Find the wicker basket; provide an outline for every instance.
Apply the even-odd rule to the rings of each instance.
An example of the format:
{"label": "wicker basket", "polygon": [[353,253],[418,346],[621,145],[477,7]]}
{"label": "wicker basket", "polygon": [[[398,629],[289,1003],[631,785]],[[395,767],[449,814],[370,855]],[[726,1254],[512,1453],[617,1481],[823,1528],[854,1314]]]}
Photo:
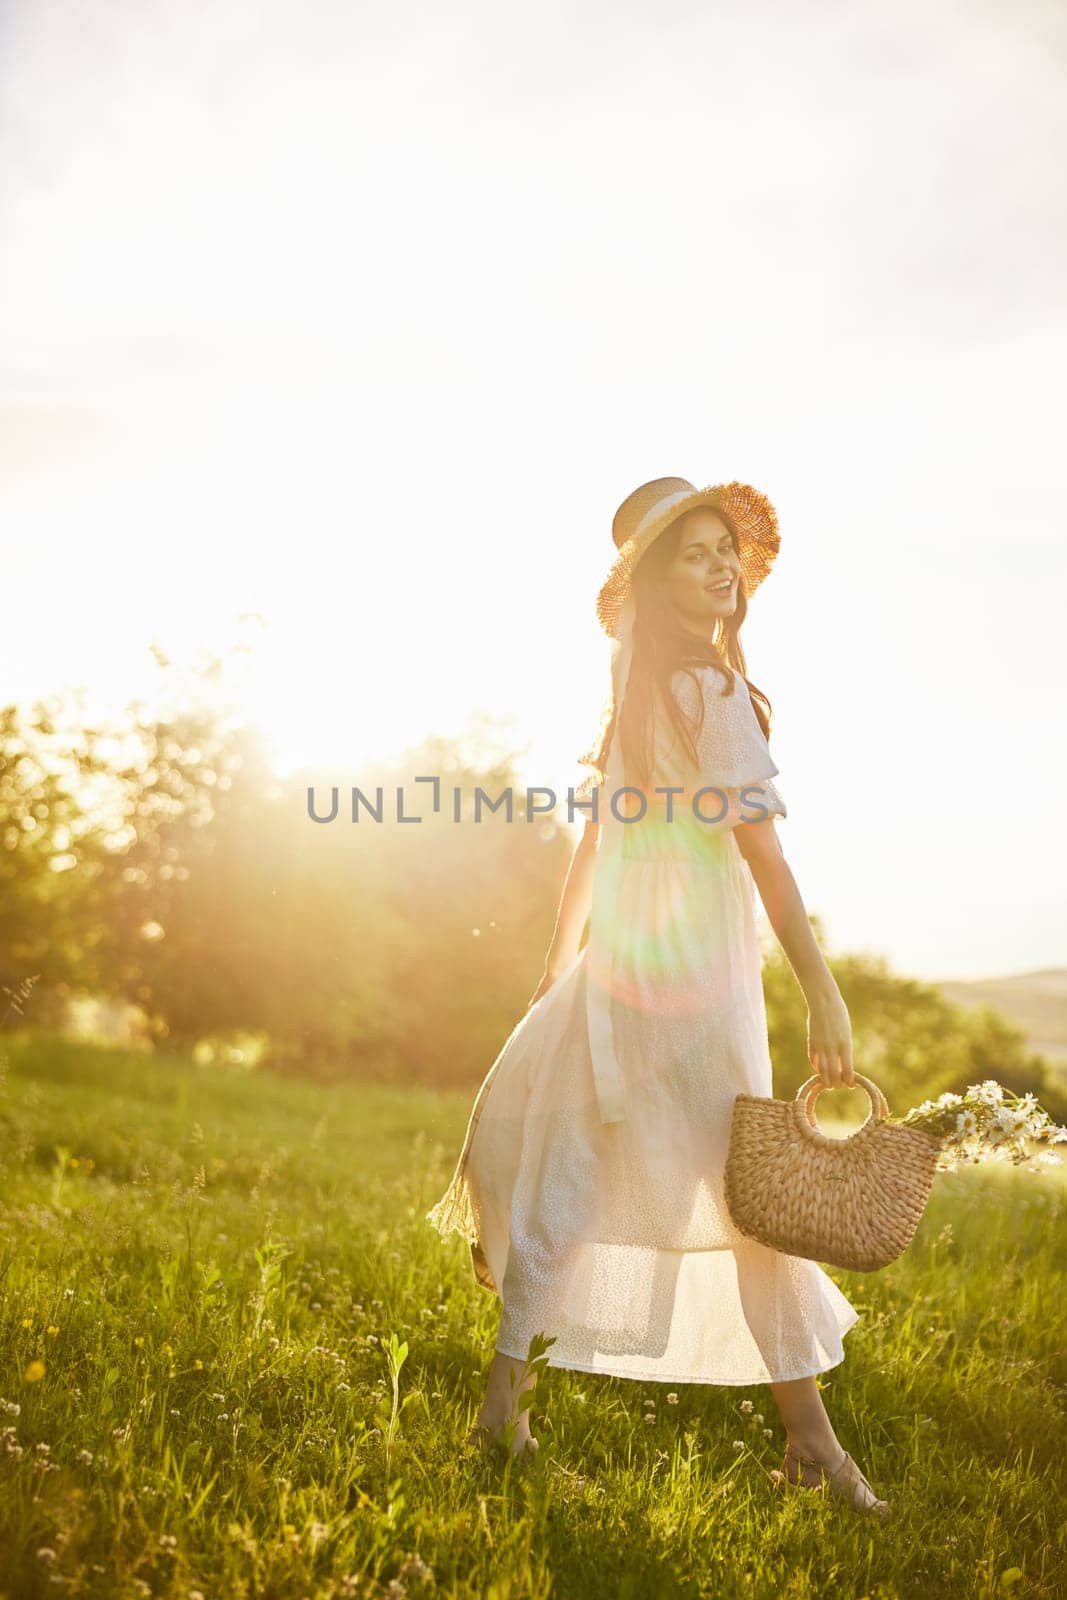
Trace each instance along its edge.
{"label": "wicker basket", "polygon": [[819,1129],[813,1103],[825,1087],[817,1076],[806,1080],[792,1102],[741,1094],[735,1098],[725,1176],[725,1197],[733,1222],[742,1233],[784,1253],[862,1272],[879,1269],[898,1257],[912,1239],[930,1193],[942,1139],[888,1120],[889,1108],[883,1092],[871,1079],[855,1074],[871,1100],[871,1110],[862,1126],[845,1139],[829,1138]]}

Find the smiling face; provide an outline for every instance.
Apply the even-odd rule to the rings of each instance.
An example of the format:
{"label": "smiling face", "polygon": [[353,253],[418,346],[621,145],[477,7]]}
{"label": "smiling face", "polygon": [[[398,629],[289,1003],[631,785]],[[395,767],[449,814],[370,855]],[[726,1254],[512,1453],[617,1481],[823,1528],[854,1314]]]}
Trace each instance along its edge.
{"label": "smiling face", "polygon": [[733,534],[723,519],[714,510],[702,507],[688,513],[683,519],[676,552],[663,570],[662,579],[665,592],[687,626],[704,634],[713,628],[718,620],[731,616],[737,608],[741,567]]}

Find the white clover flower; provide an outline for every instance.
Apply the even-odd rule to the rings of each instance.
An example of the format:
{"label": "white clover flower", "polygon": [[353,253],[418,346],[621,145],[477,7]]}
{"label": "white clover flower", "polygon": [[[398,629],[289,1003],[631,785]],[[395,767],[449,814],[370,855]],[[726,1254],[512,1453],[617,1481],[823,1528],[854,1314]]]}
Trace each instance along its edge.
{"label": "white clover flower", "polygon": [[666,1397],[668,1404],[674,1405],[678,1405],[678,1396],[676,1392],[669,1392]]}
{"label": "white clover flower", "polygon": [[733,1451],[742,1451],[744,1448],[744,1442],[741,1440],[734,1440],[732,1444]]}
{"label": "white clover flower", "polygon": [[740,1402],[739,1408],[742,1413],[747,1414],[751,1414],[754,1409],[754,1405],[751,1399],[745,1399]]}
{"label": "white clover flower", "polygon": [[40,1547],[36,1553],[38,1558],[44,1565],[52,1565],[57,1559],[56,1552],[49,1547]]}
{"label": "white clover flower", "polygon": [[94,1459],[93,1454],[90,1450],[84,1448],[78,1452],[77,1460],[80,1464],[87,1465],[91,1465]]}

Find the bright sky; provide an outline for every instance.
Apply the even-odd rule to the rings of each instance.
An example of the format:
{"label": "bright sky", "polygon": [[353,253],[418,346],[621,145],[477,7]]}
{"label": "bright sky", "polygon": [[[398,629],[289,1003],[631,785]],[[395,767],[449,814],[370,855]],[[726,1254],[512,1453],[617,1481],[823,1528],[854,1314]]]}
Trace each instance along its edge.
{"label": "bright sky", "polygon": [[526,5],[130,0],[26,0],[0,23],[0,386],[5,603],[3,697],[23,701],[76,681],[117,705],[154,685],[151,640],[177,656],[253,638],[245,694],[273,737],[280,771],[313,762],[317,780],[488,712],[520,747],[530,783],[577,783],[606,689],[607,645],[592,608],[612,557],[611,516],[629,490],[653,476],[752,481],[777,505],[784,544],[774,573],[754,598],[744,637],[751,676],[773,701],[772,749],[791,816],[778,829],[808,907],[825,919],[829,949],[868,948],[919,977],[975,977],[1066,963],[1067,854],[1059,836],[1067,757],[1061,634],[1067,556],[1060,499],[1067,308],[1064,292],[1067,14],[1052,0],[901,0],[890,9],[742,0],[713,7],[671,0]]}

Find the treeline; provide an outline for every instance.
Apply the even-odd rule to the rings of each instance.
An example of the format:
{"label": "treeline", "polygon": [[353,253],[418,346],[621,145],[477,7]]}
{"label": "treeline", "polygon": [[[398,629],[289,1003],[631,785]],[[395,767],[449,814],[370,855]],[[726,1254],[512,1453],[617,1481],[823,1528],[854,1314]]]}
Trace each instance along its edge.
{"label": "treeline", "polygon": [[[262,1066],[322,1078],[346,1076],[464,1088],[478,1082],[525,1007],[540,975],[574,838],[564,826],[523,818],[519,785],[509,753],[473,759],[448,741],[432,741],[374,772],[300,774],[283,783],[271,771],[259,736],[206,702],[154,714],[134,705],[120,728],[88,726],[69,697],[54,697],[23,713],[13,706],[0,711],[0,981],[12,992],[30,974],[39,974],[24,1020],[47,1028],[62,1024],[68,999],[87,993],[138,1007],[154,1049],[188,1052],[210,1040],[253,1039]],[[1067,1101],[1043,1058],[1028,1051],[1022,1031],[997,1012],[974,1013],[948,1003],[934,987],[897,976],[875,957],[828,957],[852,1015],[856,1065],[881,1081],[895,1110],[919,1097],[992,1076],[1018,1091],[1034,1088],[1055,1116],[1067,1115]],[[765,988],[777,1093],[790,1092],[807,1076],[804,997],[773,938],[766,951]],[[486,810],[478,823],[452,820],[452,786],[470,803],[477,785],[494,796],[515,785],[515,822]],[[352,785],[372,799],[383,789],[383,821],[349,821]],[[308,818],[308,786],[314,784],[317,815],[329,815],[333,785],[341,789],[338,820],[323,825]],[[442,806],[436,816],[415,774],[441,774]],[[418,825],[395,820],[396,786],[404,787],[406,813],[424,817]]]}

